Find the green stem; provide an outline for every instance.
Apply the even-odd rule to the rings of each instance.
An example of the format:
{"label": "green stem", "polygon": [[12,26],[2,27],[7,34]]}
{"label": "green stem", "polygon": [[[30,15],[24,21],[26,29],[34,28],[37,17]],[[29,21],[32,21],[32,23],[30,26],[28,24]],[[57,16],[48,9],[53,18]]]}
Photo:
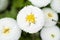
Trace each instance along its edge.
{"label": "green stem", "polygon": [[32,40],[36,40],[37,37],[39,37],[39,31],[38,33],[32,34],[31,33]]}

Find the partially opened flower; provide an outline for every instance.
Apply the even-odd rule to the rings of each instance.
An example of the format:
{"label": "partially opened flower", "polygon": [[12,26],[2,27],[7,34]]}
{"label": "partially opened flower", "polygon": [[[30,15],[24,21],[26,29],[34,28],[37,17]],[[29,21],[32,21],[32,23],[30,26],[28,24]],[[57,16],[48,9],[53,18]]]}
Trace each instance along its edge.
{"label": "partially opened flower", "polygon": [[8,1],[10,0],[0,0],[0,11],[2,11],[6,9],[8,5]]}
{"label": "partially opened flower", "polygon": [[1,19],[0,20],[0,40],[18,40],[21,35],[21,31],[18,26],[15,20],[11,18],[3,18]]}
{"label": "partially opened flower", "polygon": [[51,27],[53,26],[49,27],[47,27],[43,28],[40,35],[41,35],[42,40],[59,40],[60,36],[59,37],[60,33],[58,32],[60,32],[59,28],[56,26]]}
{"label": "partially opened flower", "polygon": [[19,14],[17,16],[17,22],[21,29],[26,32],[31,33],[36,33],[37,32],[43,27],[44,23],[44,15],[41,9],[38,8],[30,5],[31,6],[28,6],[24,7],[20,12],[19,10]]}
{"label": "partially opened flower", "polygon": [[57,12],[60,13],[60,0],[53,0],[51,4],[51,8]]}
{"label": "partially opened flower", "polygon": [[44,7],[48,5],[51,1],[52,0],[29,0],[32,4],[38,7]]}
{"label": "partially opened flower", "polygon": [[57,13],[50,8],[43,8],[43,11],[45,15],[46,19],[46,21],[45,26],[49,26],[56,25],[57,21],[58,21],[58,17]]}

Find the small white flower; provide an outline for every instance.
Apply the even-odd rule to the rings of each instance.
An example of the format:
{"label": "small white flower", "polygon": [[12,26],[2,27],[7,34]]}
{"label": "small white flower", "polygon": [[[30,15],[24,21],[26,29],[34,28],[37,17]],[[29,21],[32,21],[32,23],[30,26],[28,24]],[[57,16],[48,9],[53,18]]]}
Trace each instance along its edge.
{"label": "small white flower", "polygon": [[59,40],[60,36],[59,37],[60,33],[58,32],[60,32],[59,28],[56,26],[51,27],[53,26],[49,27],[47,27],[43,28],[40,35],[41,35],[42,40]]}
{"label": "small white flower", "polygon": [[0,11],[2,11],[6,9],[8,5],[8,0],[0,0]]}
{"label": "small white flower", "polygon": [[51,8],[57,12],[60,13],[60,0],[53,0],[51,4]]}
{"label": "small white flower", "polygon": [[[45,26],[52,26],[52,25],[56,25],[57,22],[55,22],[55,21],[58,21],[58,16],[56,12],[52,10],[51,8],[43,8],[43,12],[44,12],[46,19],[46,23],[45,23]],[[53,21],[54,20],[54,21]]]}
{"label": "small white flower", "polygon": [[51,1],[52,0],[29,0],[32,4],[38,7],[44,7],[48,5]]}
{"label": "small white flower", "polygon": [[10,18],[4,18],[0,19],[0,40],[18,40],[21,35],[21,31],[18,26],[16,21],[14,19]]}
{"label": "small white flower", "polygon": [[41,9],[38,8],[30,5],[31,6],[28,6],[24,7],[20,12],[19,10],[19,14],[17,16],[17,22],[21,29],[26,32],[32,33],[36,33],[37,32],[43,27],[44,23],[44,15]]}

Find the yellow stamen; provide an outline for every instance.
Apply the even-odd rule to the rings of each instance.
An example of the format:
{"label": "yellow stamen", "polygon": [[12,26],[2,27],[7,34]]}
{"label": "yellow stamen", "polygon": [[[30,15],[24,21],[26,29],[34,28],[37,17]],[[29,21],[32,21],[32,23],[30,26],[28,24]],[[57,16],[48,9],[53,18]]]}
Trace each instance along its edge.
{"label": "yellow stamen", "polygon": [[51,34],[51,37],[54,38],[56,36],[53,34]]}
{"label": "yellow stamen", "polygon": [[50,18],[54,16],[50,13],[48,13],[48,17]]}
{"label": "yellow stamen", "polygon": [[3,32],[5,35],[9,33],[10,29],[9,28],[5,28],[4,27]]}
{"label": "yellow stamen", "polygon": [[35,19],[34,14],[30,13],[32,14],[26,16],[26,21],[30,23],[35,23]]}

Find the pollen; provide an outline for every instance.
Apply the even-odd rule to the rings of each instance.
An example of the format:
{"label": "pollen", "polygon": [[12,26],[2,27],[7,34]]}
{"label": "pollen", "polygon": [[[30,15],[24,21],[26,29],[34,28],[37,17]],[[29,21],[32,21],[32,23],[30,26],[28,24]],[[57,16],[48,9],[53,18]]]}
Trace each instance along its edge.
{"label": "pollen", "polygon": [[48,13],[48,17],[51,18],[54,16],[50,13]]}
{"label": "pollen", "polygon": [[51,37],[54,38],[56,36],[53,34],[51,34]]}
{"label": "pollen", "polygon": [[3,30],[3,34],[7,35],[8,34],[9,34],[10,29],[8,28],[4,28]]}
{"label": "pollen", "polygon": [[30,13],[32,14],[27,15],[26,17],[26,21],[30,23],[34,23],[33,24],[35,23],[35,18],[34,14]]}

